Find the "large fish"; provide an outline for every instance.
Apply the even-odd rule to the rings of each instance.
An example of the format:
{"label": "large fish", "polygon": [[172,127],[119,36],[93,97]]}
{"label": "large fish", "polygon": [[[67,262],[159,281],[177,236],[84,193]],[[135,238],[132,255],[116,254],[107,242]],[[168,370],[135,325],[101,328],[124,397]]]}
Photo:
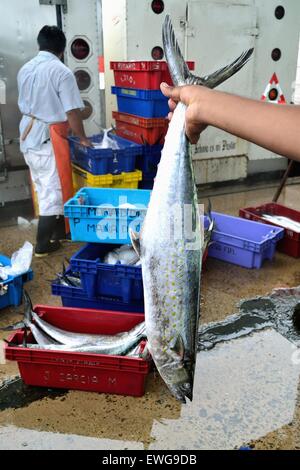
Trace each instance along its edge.
{"label": "large fish", "polygon": [[[201,261],[204,240],[200,233],[200,219],[198,211],[197,197],[189,142],[185,134],[185,104],[178,103],[169,126],[148,209],[139,239],[137,233],[131,232],[132,242],[141,259],[143,276],[146,330],[149,348],[159,373],[175,397],[182,402],[186,403],[186,397],[192,400],[198,326],[199,318],[199,298]],[[178,46],[168,15],[163,23],[163,47],[174,85],[197,84],[213,88],[241,69],[251,56],[252,50],[246,52],[230,65],[221,69],[213,74],[202,78],[195,77],[189,71]],[[185,212],[186,207],[186,213],[184,218],[180,215]]]}

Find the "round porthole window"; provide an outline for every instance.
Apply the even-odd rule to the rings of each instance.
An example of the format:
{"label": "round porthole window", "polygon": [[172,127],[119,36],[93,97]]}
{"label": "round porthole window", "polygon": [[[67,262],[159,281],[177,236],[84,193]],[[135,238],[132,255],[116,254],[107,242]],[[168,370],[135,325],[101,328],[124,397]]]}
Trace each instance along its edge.
{"label": "round porthole window", "polygon": [[90,47],[88,43],[85,39],[81,38],[76,38],[72,43],[71,47],[71,51],[74,57],[78,60],[83,60],[87,58],[90,52]]}
{"label": "round porthole window", "polygon": [[78,87],[80,91],[83,91],[89,88],[91,84],[91,77],[89,73],[87,71],[83,70],[78,70],[74,73],[77,83]]}

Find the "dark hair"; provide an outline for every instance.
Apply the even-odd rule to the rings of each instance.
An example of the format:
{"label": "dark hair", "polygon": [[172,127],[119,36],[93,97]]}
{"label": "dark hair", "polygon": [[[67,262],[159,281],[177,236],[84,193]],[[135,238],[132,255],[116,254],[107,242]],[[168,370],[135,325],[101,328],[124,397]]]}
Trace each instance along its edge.
{"label": "dark hair", "polygon": [[64,52],[66,45],[66,38],[64,32],[56,26],[51,26],[45,25],[40,31],[38,35],[37,40],[39,47],[41,51],[47,51],[51,52],[55,54],[59,54]]}

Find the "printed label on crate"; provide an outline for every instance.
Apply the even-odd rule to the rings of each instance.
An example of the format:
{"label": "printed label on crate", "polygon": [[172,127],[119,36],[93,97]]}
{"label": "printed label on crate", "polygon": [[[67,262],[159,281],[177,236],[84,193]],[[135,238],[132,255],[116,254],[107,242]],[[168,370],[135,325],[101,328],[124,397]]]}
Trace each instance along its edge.
{"label": "printed label on crate", "polygon": [[124,74],[126,73],[122,74],[120,78],[120,82],[124,85],[125,84],[135,85],[136,83],[136,82],[133,76],[129,74]]}
{"label": "printed label on crate", "polygon": [[235,250],[232,246],[224,245],[214,242],[213,242],[210,248],[212,251],[225,252],[226,254],[235,255]]}
{"label": "printed label on crate", "polygon": [[105,204],[105,208],[100,206],[96,208],[91,208],[96,216],[107,217],[116,217],[116,209],[114,206],[108,207],[108,204]]}
{"label": "printed label on crate", "polygon": [[62,371],[59,375],[59,381],[65,383],[70,383],[88,384],[92,383],[97,384],[99,383],[98,377],[94,375],[90,376],[85,374],[67,373],[64,373]]}
{"label": "printed label on crate", "polygon": [[133,96],[137,96],[137,94],[136,90],[128,89],[122,89],[120,90],[122,94],[127,95]]}

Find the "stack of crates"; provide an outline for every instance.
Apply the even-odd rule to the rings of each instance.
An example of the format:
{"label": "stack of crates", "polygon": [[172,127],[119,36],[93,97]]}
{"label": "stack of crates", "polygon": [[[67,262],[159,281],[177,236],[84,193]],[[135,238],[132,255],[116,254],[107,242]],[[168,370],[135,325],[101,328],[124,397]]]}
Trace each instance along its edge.
{"label": "stack of crates", "polygon": [[139,233],[145,217],[150,199],[151,191],[134,189],[96,188],[85,187],[78,191],[76,195],[66,203],[64,213],[69,219],[72,241],[86,242],[87,244],[72,256],[69,267],[66,272],[66,277],[80,277],[80,284],[67,285],[58,279],[52,283],[52,294],[61,296],[63,306],[70,307],[99,309],[137,313],[144,311],[144,305],[142,275],[141,265],[111,264],[105,263],[106,255],[115,249],[131,243],[129,235],[129,229]]}
{"label": "stack of crates", "polygon": [[[112,87],[112,93],[116,95],[117,101],[118,111],[112,113],[116,123],[116,132],[118,136],[125,138],[143,146],[142,151],[137,158],[137,168],[142,171],[143,177],[142,181],[139,183],[139,187],[145,189],[152,189],[161,155],[161,152],[168,126],[168,121],[166,117],[169,111],[168,100],[160,91],[160,83],[165,82],[172,85],[171,79],[166,62],[160,61],[129,61],[125,62],[111,62],[110,67],[114,72],[115,86]],[[194,62],[187,62],[188,66],[192,71],[194,68]]]}
{"label": "stack of crates", "polygon": [[78,138],[74,137],[69,137],[70,148],[73,172],[73,184],[75,192],[84,187],[124,188],[137,188],[139,182],[142,178],[142,172],[136,168],[136,158],[141,152],[142,146],[112,134],[108,135],[113,144],[112,148],[101,148],[101,144],[104,134],[100,134],[89,137],[94,146],[92,147],[86,147],[81,145]]}

